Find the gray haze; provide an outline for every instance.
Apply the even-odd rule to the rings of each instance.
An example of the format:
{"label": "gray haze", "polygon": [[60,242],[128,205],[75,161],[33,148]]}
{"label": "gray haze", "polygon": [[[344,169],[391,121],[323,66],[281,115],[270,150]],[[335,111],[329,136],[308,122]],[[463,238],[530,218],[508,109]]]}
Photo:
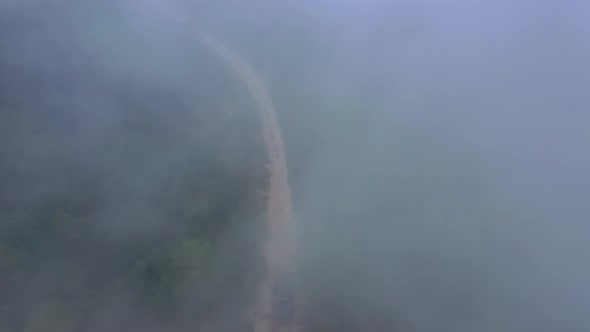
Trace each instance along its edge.
{"label": "gray haze", "polygon": [[[327,331],[590,331],[590,23],[590,5],[582,1],[290,1],[278,3],[269,0],[156,2],[129,1],[119,5],[89,6],[50,0],[17,5],[13,0],[0,4],[0,24],[3,30],[15,25],[28,26],[19,37],[4,33],[1,57],[13,73],[0,73],[4,77],[38,77],[39,86],[29,88],[29,105],[60,109],[56,116],[38,115],[55,125],[57,144],[66,144],[67,159],[113,170],[137,192],[155,196],[163,178],[201,157],[188,157],[196,145],[208,145],[191,132],[209,131],[210,123],[226,121],[208,113],[191,113],[193,106],[210,104],[216,95],[236,114],[225,128],[235,126],[232,138],[244,147],[234,163],[239,164],[262,149],[254,110],[246,90],[225,71],[221,80],[214,73],[227,70],[198,40],[199,29],[221,38],[261,73],[273,98],[282,127],[299,230],[299,287],[309,321]],[[85,152],[90,147],[110,144],[105,138],[119,123],[113,95],[126,82],[155,97],[152,103],[163,103],[155,112],[171,112],[168,125],[176,131],[174,149],[160,148],[148,163],[114,153],[111,162]],[[106,191],[122,194],[102,203],[100,228],[120,242],[154,236],[159,230],[158,209],[147,200],[113,188]],[[27,150],[22,167],[34,167],[48,150],[41,139],[23,134],[16,149]],[[2,93],[10,101],[10,89],[21,83],[0,78]],[[42,19],[49,7],[56,16],[65,9],[64,21]],[[74,29],[75,42],[60,40],[61,33]],[[59,71],[68,81],[43,82]],[[2,148],[5,159],[19,152]],[[20,123],[28,127],[36,120],[25,118]],[[78,121],[64,125],[59,116]],[[227,238],[254,231],[241,229]],[[189,19],[180,23],[176,12]],[[112,302],[126,303],[114,294]],[[104,308],[103,316],[115,315]]]}
{"label": "gray haze", "polygon": [[590,264],[588,260],[590,221],[590,137],[589,124],[590,51],[590,7],[579,2],[541,2],[493,4],[423,1],[412,3],[330,4],[314,9],[314,22],[318,27],[318,43],[329,52],[328,73],[322,73],[313,87],[337,96],[338,103],[316,111],[313,128],[318,132],[314,152],[302,186],[301,201],[302,222],[310,240],[309,264],[320,265],[309,276],[323,270],[321,259],[337,259],[337,272],[326,269],[325,284],[312,292],[333,288],[335,279],[365,281],[339,300],[360,310],[387,312],[401,331],[586,331],[590,326],[590,321],[584,313],[590,308]]}

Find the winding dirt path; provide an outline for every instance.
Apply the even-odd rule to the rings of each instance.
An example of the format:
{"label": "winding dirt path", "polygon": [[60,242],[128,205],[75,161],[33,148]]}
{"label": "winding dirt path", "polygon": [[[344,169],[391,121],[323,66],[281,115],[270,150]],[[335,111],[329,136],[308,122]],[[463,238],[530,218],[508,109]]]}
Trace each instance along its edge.
{"label": "winding dirt path", "polygon": [[295,318],[292,323],[283,325],[273,322],[270,316],[272,301],[271,288],[275,281],[291,277],[294,273],[294,263],[296,241],[295,222],[292,206],[285,152],[280,129],[274,108],[268,92],[262,80],[252,68],[218,40],[207,34],[201,32],[201,37],[204,43],[228,63],[237,75],[245,84],[257,103],[259,115],[262,123],[263,136],[268,155],[268,166],[270,173],[270,179],[267,208],[267,223],[268,235],[267,242],[263,249],[266,260],[268,273],[265,280],[260,286],[258,302],[255,309],[254,320],[254,332],[293,332],[298,331],[299,322],[297,305],[295,305],[296,313]]}

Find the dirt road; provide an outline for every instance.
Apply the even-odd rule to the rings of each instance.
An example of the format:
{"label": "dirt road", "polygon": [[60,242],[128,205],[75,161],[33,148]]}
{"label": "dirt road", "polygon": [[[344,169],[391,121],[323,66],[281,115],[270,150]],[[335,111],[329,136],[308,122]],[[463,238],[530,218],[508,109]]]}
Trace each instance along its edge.
{"label": "dirt road", "polygon": [[268,273],[266,279],[260,286],[259,297],[254,316],[254,332],[293,332],[298,331],[299,322],[297,305],[295,305],[296,316],[292,323],[284,325],[273,322],[270,316],[272,301],[271,287],[275,281],[289,278],[294,275],[294,263],[296,239],[295,222],[293,213],[284,145],[276,115],[271,99],[263,82],[254,70],[224,45],[210,35],[202,33],[201,37],[205,44],[223,58],[245,84],[257,103],[259,115],[262,123],[263,136],[268,154],[268,166],[270,173],[270,179],[267,208],[267,223],[268,235],[267,242],[263,249],[266,260]]}

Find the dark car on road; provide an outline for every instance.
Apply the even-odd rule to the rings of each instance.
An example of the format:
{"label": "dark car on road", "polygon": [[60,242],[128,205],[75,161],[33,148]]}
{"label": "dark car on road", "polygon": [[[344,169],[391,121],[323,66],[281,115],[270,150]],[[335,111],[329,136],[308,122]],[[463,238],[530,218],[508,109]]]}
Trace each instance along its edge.
{"label": "dark car on road", "polygon": [[272,313],[275,320],[280,323],[288,323],[292,321],[294,313],[293,300],[293,292],[292,285],[288,282],[284,281],[280,281],[275,284],[273,290],[273,308]]}

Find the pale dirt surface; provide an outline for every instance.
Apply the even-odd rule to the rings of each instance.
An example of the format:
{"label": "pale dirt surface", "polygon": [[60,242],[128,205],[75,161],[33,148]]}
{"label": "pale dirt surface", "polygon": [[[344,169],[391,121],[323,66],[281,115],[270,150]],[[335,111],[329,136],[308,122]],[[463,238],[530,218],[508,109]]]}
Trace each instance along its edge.
{"label": "pale dirt surface", "polygon": [[[210,35],[202,33],[201,37],[205,44],[223,58],[245,84],[257,103],[259,115],[262,123],[263,136],[268,154],[269,162],[270,179],[267,208],[267,219],[268,237],[263,249],[267,264],[267,278],[260,285],[258,302],[254,311],[254,332],[293,332],[298,331],[299,321],[297,313],[292,324],[282,325],[275,324],[269,319],[272,299],[271,287],[275,281],[293,275],[296,239],[295,224],[291,198],[285,152],[280,129],[272,102],[264,83],[253,69],[236,55],[228,48]],[[296,313],[300,309],[295,305]]]}

